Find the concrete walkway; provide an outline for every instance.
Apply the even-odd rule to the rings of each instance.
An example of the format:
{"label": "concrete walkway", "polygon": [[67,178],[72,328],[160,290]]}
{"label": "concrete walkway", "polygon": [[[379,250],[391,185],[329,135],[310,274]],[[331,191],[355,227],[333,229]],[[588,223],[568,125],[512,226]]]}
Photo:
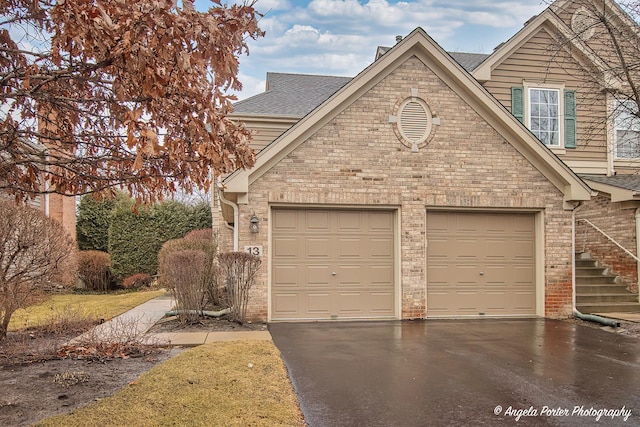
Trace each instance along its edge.
{"label": "concrete walkway", "polygon": [[174,299],[168,294],[150,300],[98,326],[73,340],[72,343],[86,341],[125,342],[135,340],[139,340],[141,336],[145,335],[145,341],[152,343],[166,343],[177,346],[195,346],[218,341],[249,340],[272,340],[269,331],[229,331],[212,332],[208,331],[196,332],[148,333],[149,329],[157,322],[164,317],[165,313],[171,310],[174,305]]}

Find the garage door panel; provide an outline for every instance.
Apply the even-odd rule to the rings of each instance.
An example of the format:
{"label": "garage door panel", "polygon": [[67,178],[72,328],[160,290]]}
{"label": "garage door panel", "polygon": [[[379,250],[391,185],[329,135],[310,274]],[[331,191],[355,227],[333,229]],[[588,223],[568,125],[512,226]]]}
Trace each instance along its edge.
{"label": "garage door panel", "polygon": [[528,291],[514,291],[513,295],[514,305],[514,309],[521,311],[527,311],[534,310],[535,308],[536,297],[534,292]]}
{"label": "garage door panel", "polygon": [[535,269],[535,222],[533,214],[474,213],[460,212],[429,212],[427,218],[427,316],[508,315],[536,314]]}
{"label": "garage door panel", "polygon": [[370,282],[371,286],[387,286],[393,290],[394,276],[394,269],[392,263],[387,265],[373,265],[369,267],[369,272]]}
{"label": "garage door panel", "polygon": [[338,316],[347,317],[353,317],[355,316],[360,317],[364,314],[363,309],[363,305],[365,299],[362,292],[339,292],[337,295],[337,310]]}
{"label": "garage door panel", "polygon": [[272,295],[273,314],[277,316],[290,316],[294,315],[300,311],[299,304],[299,295],[296,293],[289,293],[277,292]]}
{"label": "garage door panel", "polygon": [[299,270],[298,266],[294,265],[279,265],[273,268],[273,275],[274,281],[277,281],[281,287],[293,287],[298,286],[299,280]]}
{"label": "garage door panel", "polygon": [[306,252],[305,254],[306,258],[320,258],[329,259],[331,256],[331,241],[327,238],[309,238],[306,242]]}
{"label": "garage door panel", "polygon": [[370,311],[374,314],[378,316],[393,316],[394,312],[393,299],[393,290],[388,292],[371,292],[369,296],[370,306],[371,306]]}
{"label": "garage door panel", "polygon": [[385,259],[383,260],[393,259],[394,243],[392,238],[371,238],[368,243],[368,253],[370,258],[375,259]]}
{"label": "garage door panel", "polygon": [[353,237],[351,238],[338,238],[338,253],[339,257],[344,258],[361,258],[363,249],[362,246],[362,239]]}
{"label": "garage door panel", "polygon": [[359,211],[347,212],[349,211],[343,211],[341,212],[337,212],[337,230],[339,233],[350,232],[361,232],[363,229],[363,214]]}
{"label": "garage door panel", "polygon": [[310,292],[306,293],[300,293],[302,298],[306,297],[306,313],[302,313],[303,317],[310,314],[327,316],[326,315],[330,314],[331,304],[331,294],[328,292],[321,293],[317,292]]}
{"label": "garage door panel", "polygon": [[307,286],[311,288],[325,287],[326,288],[330,287],[331,266],[327,264],[323,265],[308,265],[304,267],[306,272],[305,277],[306,278],[305,282],[299,284],[299,286]]}
{"label": "garage door panel", "polygon": [[393,233],[394,229],[394,225],[393,216],[386,212],[370,212],[368,216],[369,220],[369,232],[382,233]]}
{"label": "garage door panel", "polygon": [[329,232],[330,228],[329,217],[329,211],[304,211],[304,221],[303,230],[309,232]]}
{"label": "garage door panel", "polygon": [[535,257],[535,245],[534,240],[530,239],[528,240],[516,240],[513,244],[513,255],[515,258],[533,260]]}
{"label": "garage door panel", "polygon": [[[394,257],[395,214],[391,211],[308,209],[274,209],[272,213],[273,223],[281,226],[272,228],[272,240],[274,247],[272,259],[272,320],[303,319],[331,319],[343,317],[388,317],[395,318],[395,276]],[[282,218],[297,221],[295,231],[283,224]],[[298,266],[297,272],[291,266]]]}
{"label": "garage door panel", "polygon": [[298,228],[298,212],[294,211],[283,211],[278,215],[273,217],[272,222],[272,226],[274,231],[279,232],[296,232],[300,231]]}
{"label": "garage door panel", "polygon": [[273,251],[274,257],[283,258],[288,258],[292,259],[297,257],[299,252],[297,239],[293,238],[285,237],[281,237],[273,239]]}
{"label": "garage door panel", "polygon": [[336,279],[338,287],[345,286],[364,286],[366,277],[363,277],[365,269],[362,265],[340,265],[337,269]]}

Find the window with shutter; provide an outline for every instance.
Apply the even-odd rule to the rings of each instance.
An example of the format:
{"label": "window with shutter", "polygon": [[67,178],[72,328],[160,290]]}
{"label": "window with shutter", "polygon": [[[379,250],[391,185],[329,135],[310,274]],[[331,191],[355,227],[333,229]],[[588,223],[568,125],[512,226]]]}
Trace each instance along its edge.
{"label": "window with shutter", "polygon": [[576,148],[577,139],[576,112],[576,90],[564,90],[563,85],[552,85],[548,84],[534,85],[525,83],[524,87],[511,87],[511,106],[512,114],[529,128],[533,134],[537,136],[540,141],[552,148]]}

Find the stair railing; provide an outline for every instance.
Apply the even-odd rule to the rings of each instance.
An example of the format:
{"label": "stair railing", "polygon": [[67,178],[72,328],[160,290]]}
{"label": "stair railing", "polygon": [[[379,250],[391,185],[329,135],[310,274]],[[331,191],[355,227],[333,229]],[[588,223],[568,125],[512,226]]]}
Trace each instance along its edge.
{"label": "stair railing", "polygon": [[[634,254],[625,248],[614,239],[605,232],[588,220],[586,219],[576,218],[576,222],[582,221],[583,222],[590,226],[601,234],[621,249],[635,260],[640,263],[640,259]],[[585,230],[585,236],[583,242],[583,251],[586,244],[586,228]]]}

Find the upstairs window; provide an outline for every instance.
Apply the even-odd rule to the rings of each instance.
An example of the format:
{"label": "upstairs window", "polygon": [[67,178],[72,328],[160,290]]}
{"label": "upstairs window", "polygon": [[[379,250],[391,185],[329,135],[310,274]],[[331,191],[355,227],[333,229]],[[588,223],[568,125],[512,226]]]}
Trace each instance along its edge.
{"label": "upstairs window", "polygon": [[540,141],[551,148],[576,148],[576,92],[572,90],[566,90],[561,86],[548,85],[540,86],[525,83],[525,87],[512,87],[512,112],[514,116],[528,127],[533,134],[537,136]]}
{"label": "upstairs window", "polygon": [[636,103],[632,101],[616,101],[614,124],[615,150],[615,157],[619,159],[635,159],[640,158],[640,119],[638,116],[638,107]]}
{"label": "upstairs window", "polygon": [[545,145],[559,147],[560,145],[560,135],[559,116],[560,104],[559,99],[560,95],[560,91],[556,89],[530,88],[528,93],[529,97],[529,128]]}

